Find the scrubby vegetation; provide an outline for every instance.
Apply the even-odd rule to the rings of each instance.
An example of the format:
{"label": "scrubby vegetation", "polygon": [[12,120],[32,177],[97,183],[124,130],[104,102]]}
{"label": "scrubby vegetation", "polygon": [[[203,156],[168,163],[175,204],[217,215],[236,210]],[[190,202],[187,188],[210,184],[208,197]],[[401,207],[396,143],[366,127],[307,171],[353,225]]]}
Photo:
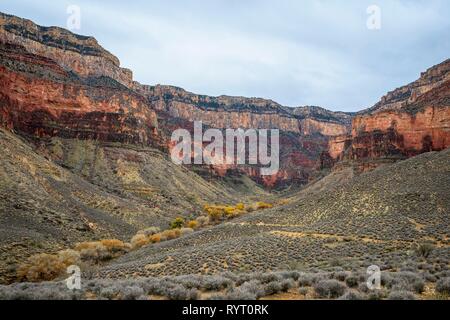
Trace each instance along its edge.
{"label": "scrubby vegetation", "polygon": [[27,262],[26,262],[19,267],[17,271],[17,276],[20,281],[37,282],[54,280],[66,272],[67,267],[76,264],[80,264],[81,260],[81,257],[79,252],[72,250],[65,250],[53,255],[49,254],[40,254],[30,257]]}
{"label": "scrubby vegetation", "polygon": [[[419,275],[412,276],[411,274],[382,272],[383,282],[381,290],[369,290],[366,284],[367,279],[363,276],[364,272],[321,272],[307,273],[296,271],[282,271],[267,273],[225,273],[218,275],[187,275],[171,277],[120,279],[88,279],[82,281],[82,289],[77,291],[68,290],[64,282],[22,283],[9,286],[0,286],[0,299],[52,299],[60,300],[83,299],[132,300],[166,299],[173,300],[246,300],[269,299],[274,296],[283,298],[285,294],[291,297],[314,299],[362,300],[371,299],[412,300],[421,298],[420,294],[405,287],[397,287],[398,283],[414,283]],[[442,278],[435,289],[443,294],[448,294],[449,278]],[[341,279],[357,278],[361,280],[358,288],[349,288]]]}
{"label": "scrubby vegetation", "polygon": [[32,256],[24,263],[17,268],[17,277],[18,281],[27,281],[31,282],[50,281],[56,279],[65,274],[68,267],[72,265],[82,266],[95,265],[118,257],[126,253],[131,249],[131,245],[116,239],[108,239],[99,241],[78,243],[72,251],[72,249],[60,251],[55,254],[39,254]]}
{"label": "scrubby vegetation", "polygon": [[168,230],[161,231],[159,227],[150,227],[139,231],[136,235],[131,238],[130,243],[126,243],[120,240],[114,239],[108,239],[97,241],[79,243],[75,245],[74,250],[67,250],[61,251],[55,254],[40,254],[30,257],[28,261],[20,265],[17,269],[17,280],[35,282],[55,280],[66,272],[68,266],[73,265],[82,265],[83,267],[97,265],[119,257],[131,251],[139,249],[148,245],[176,239],[191,234],[196,230],[209,226],[212,222],[217,223],[226,219],[231,219],[247,212],[247,209],[256,210],[260,210],[274,207],[273,205],[262,202],[257,202],[256,204],[246,207],[244,203],[239,203],[235,206],[217,206],[205,205],[204,210],[206,215],[199,216],[197,219],[187,221],[181,217],[177,218],[170,223]]}
{"label": "scrubby vegetation", "polygon": [[450,277],[446,277],[446,278],[441,279],[437,282],[436,287],[436,291],[441,294],[448,296],[450,296]]}

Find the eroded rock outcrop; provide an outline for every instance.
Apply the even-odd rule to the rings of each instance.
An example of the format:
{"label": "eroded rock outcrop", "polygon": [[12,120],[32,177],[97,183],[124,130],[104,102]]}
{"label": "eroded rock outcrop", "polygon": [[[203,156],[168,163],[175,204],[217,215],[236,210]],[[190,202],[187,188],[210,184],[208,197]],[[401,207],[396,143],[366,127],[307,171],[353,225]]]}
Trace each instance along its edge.
{"label": "eroded rock outcrop", "polygon": [[329,141],[329,154],[334,160],[344,159],[361,160],[380,159],[385,158],[402,159],[414,156],[424,152],[444,150],[450,146],[450,59],[440,64],[431,68],[422,74],[418,80],[408,85],[395,90],[384,97],[372,108],[360,113],[353,119],[351,135],[335,137]]}
{"label": "eroded rock outcrop", "polygon": [[67,71],[73,71],[81,76],[88,77],[94,77],[105,76],[115,80],[120,83],[129,87],[132,87],[132,71],[120,67],[119,59],[100,46],[95,38],[78,35],[64,29],[57,27],[45,27],[39,26],[31,21],[2,13],[0,11],[0,41],[21,45],[29,52],[39,56],[46,57],[56,62]]}
{"label": "eroded rock outcrop", "polygon": [[156,113],[147,106],[145,99],[131,91],[114,80],[106,77],[92,77],[82,78],[72,72],[67,71],[53,60],[29,52],[23,47],[19,45],[0,42],[0,123],[6,128],[22,133],[38,137],[48,137],[57,136],[67,138],[92,139],[115,142],[148,144],[157,133],[157,120]]}

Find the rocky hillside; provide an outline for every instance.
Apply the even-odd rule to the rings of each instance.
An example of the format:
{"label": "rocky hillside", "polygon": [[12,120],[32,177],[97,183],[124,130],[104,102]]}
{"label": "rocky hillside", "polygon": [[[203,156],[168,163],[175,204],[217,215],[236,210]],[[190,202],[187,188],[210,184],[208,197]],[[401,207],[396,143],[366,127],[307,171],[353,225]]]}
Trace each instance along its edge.
{"label": "rocky hillside", "polygon": [[[419,245],[431,242],[435,247],[429,261],[450,261],[449,221],[450,203],[450,149],[440,152],[428,153],[351,178],[339,176],[329,177],[312,185],[300,194],[291,198],[287,205],[244,216],[239,219],[171,241],[147,247],[118,259],[98,273],[100,277],[123,278],[131,276],[150,276],[196,274],[212,274],[224,272],[261,272],[290,269],[306,271],[313,270],[334,270],[337,266],[347,270],[365,269],[371,265],[378,265],[384,270],[400,270],[404,263],[414,258],[413,250]],[[409,262],[409,267],[414,268],[414,262]]]}
{"label": "rocky hillside", "polygon": [[352,122],[352,134],[332,138],[330,142],[329,153],[333,159],[350,159],[366,162],[365,166],[370,167],[371,160],[377,160],[389,158],[396,159],[404,159],[425,152],[443,150],[450,146],[450,59],[431,68],[422,74],[418,80],[387,94],[382,100],[373,107],[356,115]]}

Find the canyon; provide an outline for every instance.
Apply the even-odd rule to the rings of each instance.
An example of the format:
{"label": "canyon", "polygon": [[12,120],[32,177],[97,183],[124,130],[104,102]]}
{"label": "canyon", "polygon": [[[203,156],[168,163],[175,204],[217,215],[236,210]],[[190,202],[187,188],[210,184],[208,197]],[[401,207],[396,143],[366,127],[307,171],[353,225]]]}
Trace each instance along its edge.
{"label": "canyon", "polygon": [[132,71],[120,67],[119,59],[100,46],[94,38],[77,35],[57,27],[41,27],[28,20],[0,13],[0,56],[1,60],[0,121],[3,127],[31,138],[58,137],[69,139],[95,140],[156,147],[170,153],[171,146],[169,139],[172,131],[179,128],[193,130],[193,121],[201,121],[208,127],[222,129],[279,129],[281,133],[281,171],[271,177],[261,177],[259,166],[212,166],[197,170],[207,176],[246,175],[269,188],[283,188],[292,184],[305,185],[321,175],[320,170],[335,168],[335,164],[351,161],[363,170],[375,168],[380,162],[404,159],[424,152],[443,150],[450,145],[449,125],[450,121],[449,101],[450,61],[446,61],[425,71],[417,81],[389,93],[373,107],[355,114],[329,111],[319,107],[286,107],[267,99],[223,96],[213,97],[191,93],[181,88],[164,85],[148,86],[133,80]]}
{"label": "canyon", "polygon": [[[95,281],[117,283],[126,278],[153,277],[164,280],[165,291],[172,276],[177,286],[192,275],[215,276],[226,272],[236,285],[257,277],[273,278],[275,274],[263,275],[268,271],[293,271],[298,283],[297,271],[324,270],[337,277],[347,270],[356,273],[375,263],[385,270],[402,271],[404,267],[433,271],[436,277],[448,271],[449,252],[450,124],[450,59],[423,72],[417,81],[390,92],[371,108],[355,113],[335,112],[316,106],[288,107],[268,99],[225,96],[213,97],[194,93],[169,85],[145,85],[134,80],[132,71],[121,67],[119,59],[105,49],[92,37],[78,35],[58,27],[42,27],[28,20],[0,13],[0,235],[0,284],[17,282],[19,266],[35,255],[60,253],[81,243],[97,246],[101,242],[123,244],[121,255],[95,258],[100,261],[89,274]],[[194,133],[196,121],[201,121],[206,129],[280,129],[280,169],[276,175],[262,176],[260,165],[177,165],[171,161],[171,134],[178,128]],[[163,235],[180,218],[185,233],[135,247],[135,236],[148,237],[145,231],[157,228]],[[422,265],[426,258],[410,253],[430,241],[435,245],[428,259],[430,267]],[[222,205],[237,215],[216,220],[207,210]],[[156,290],[158,296],[187,297]],[[246,271],[251,275],[246,281],[237,281]],[[274,281],[267,284],[276,287],[268,295],[278,292]],[[221,286],[215,294],[222,295],[226,292]]]}

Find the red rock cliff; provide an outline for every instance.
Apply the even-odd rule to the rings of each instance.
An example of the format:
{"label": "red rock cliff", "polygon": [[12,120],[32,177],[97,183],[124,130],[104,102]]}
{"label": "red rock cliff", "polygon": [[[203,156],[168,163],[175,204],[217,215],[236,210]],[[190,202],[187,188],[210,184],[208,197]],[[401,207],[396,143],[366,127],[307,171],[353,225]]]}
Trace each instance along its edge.
{"label": "red rock cliff", "polygon": [[120,68],[120,63],[117,57],[113,55],[100,46],[95,38],[78,35],[64,29],[56,27],[43,27],[36,25],[32,21],[1,13],[0,11],[0,41],[15,44],[21,45],[30,53],[53,60],[67,71],[71,70],[83,77],[94,76],[92,77],[106,76],[115,80],[129,87],[132,86],[132,73],[129,69]]}
{"label": "red rock cliff", "polygon": [[450,146],[450,59],[422,73],[419,80],[396,90],[383,97],[381,101],[372,108],[357,115],[353,120],[351,136],[343,136],[332,139],[329,145],[329,153],[332,158],[337,159],[346,158],[356,160],[388,158],[404,158],[414,156],[424,152],[444,150]]}
{"label": "red rock cliff", "polygon": [[96,139],[129,143],[149,143],[156,132],[157,122],[156,113],[147,106],[145,99],[129,90],[120,84],[108,78],[82,78],[68,72],[53,60],[29,52],[23,47],[13,44],[7,44],[0,42],[0,124],[15,131],[39,137],[61,136],[67,138]]}
{"label": "red rock cliff", "polygon": [[157,146],[167,147],[171,131],[179,127],[192,127],[192,121],[203,121],[205,125],[217,128],[281,129],[281,171],[274,177],[260,177],[258,167],[246,167],[212,168],[220,175],[227,174],[231,171],[239,171],[264,184],[273,186],[293,182],[306,183],[313,174],[321,153],[326,150],[329,138],[349,132],[351,116],[344,113],[336,113],[317,107],[286,108],[270,100],[228,96],[212,97],[190,93],[182,89],[168,86],[146,86],[133,81],[131,71],[121,68],[118,59],[100,46],[94,38],[77,35],[60,28],[39,26],[30,21],[0,13],[0,124],[19,133],[37,137],[47,137],[58,136],[66,138],[91,139],[129,143],[151,144],[156,141]]}

